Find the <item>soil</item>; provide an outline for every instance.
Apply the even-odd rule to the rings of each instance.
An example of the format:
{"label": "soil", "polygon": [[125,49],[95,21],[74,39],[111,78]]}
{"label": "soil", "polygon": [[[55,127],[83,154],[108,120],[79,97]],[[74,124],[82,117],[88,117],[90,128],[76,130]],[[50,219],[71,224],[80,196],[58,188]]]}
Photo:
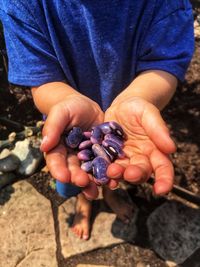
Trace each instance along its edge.
{"label": "soil", "polygon": [[[200,123],[200,48],[200,39],[196,38],[195,43],[195,52],[184,82],[178,86],[177,92],[172,100],[163,112],[163,116],[169,127],[172,135],[177,145],[177,152],[173,154],[172,159],[175,169],[175,184],[180,186],[185,189],[200,197]],[[141,261],[149,266],[158,267],[163,267],[167,264],[152,251],[148,242],[148,237],[145,223],[146,219],[151,212],[165,200],[161,198],[157,199],[152,196],[150,201],[140,188],[132,186],[129,190],[131,196],[140,209],[138,221],[139,229],[138,237],[134,244],[126,243],[108,248],[94,251],[65,260],[61,254],[59,240],[57,240],[58,247],[57,252],[57,258],[59,263],[59,267],[74,267],[77,263],[93,264],[110,265],[124,267],[134,267],[137,263]],[[7,82],[5,68],[1,68],[3,62],[1,57],[0,62],[0,110],[1,118],[6,117],[23,125],[30,126],[35,126],[37,121],[41,120],[41,115],[34,106],[29,88],[25,88],[11,85]],[[41,171],[44,164],[43,162],[37,172],[30,177],[26,178],[37,190],[51,201],[54,213],[54,217],[56,221],[58,207],[64,200],[56,194],[51,185],[52,179],[48,173]],[[7,139],[9,133],[13,131],[20,131],[20,126],[17,130],[15,127],[0,122],[0,140]],[[196,267],[200,266],[199,260],[200,254],[200,250],[197,250],[181,267]],[[194,8],[195,17],[200,14],[199,9],[200,4],[199,1],[192,1]],[[55,229],[57,233],[59,229]]]}

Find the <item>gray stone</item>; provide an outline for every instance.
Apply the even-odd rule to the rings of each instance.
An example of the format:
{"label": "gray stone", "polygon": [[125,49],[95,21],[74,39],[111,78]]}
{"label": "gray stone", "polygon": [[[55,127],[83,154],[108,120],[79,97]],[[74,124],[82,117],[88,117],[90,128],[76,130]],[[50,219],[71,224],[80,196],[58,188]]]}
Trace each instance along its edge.
{"label": "gray stone", "polygon": [[26,138],[25,140],[16,142],[15,147],[12,151],[13,154],[17,156],[20,160],[20,165],[18,169],[18,172],[19,174],[28,176],[33,174],[35,172],[43,157],[43,155],[39,148],[39,145],[37,141],[34,142],[34,139],[30,139]]}
{"label": "gray stone", "polygon": [[60,234],[60,241],[61,245],[62,253],[65,258],[82,253],[94,250],[94,249],[103,248],[113,245],[122,243],[126,241],[133,241],[136,235],[137,230],[136,227],[136,220],[138,211],[136,206],[132,202],[130,198],[127,193],[123,193],[124,197],[135,207],[135,212],[131,221],[128,225],[123,224],[120,220],[116,219],[116,215],[110,212],[106,206],[101,199],[96,201],[100,203],[100,206],[96,216],[93,222],[91,236],[89,240],[86,241],[78,239],[70,229],[71,222],[75,213],[75,207],[76,197],[72,198],[64,202],[59,208],[59,214],[58,214]]}
{"label": "gray stone", "polygon": [[20,162],[19,158],[15,155],[13,154],[9,154],[8,156],[1,159],[0,160],[0,172],[11,172],[15,170],[19,167],[20,163]]}
{"label": "gray stone", "polygon": [[0,176],[0,189],[7,185],[8,185],[14,182],[15,180],[16,182],[16,175],[14,173],[10,172],[11,173],[1,173]]}
{"label": "gray stone", "polygon": [[57,267],[56,254],[56,249],[54,225],[50,202],[35,190],[30,184],[25,181],[14,183],[12,193],[9,200],[4,205],[0,206],[0,267],[27,267],[31,266],[38,267],[42,267],[46,266]]}
{"label": "gray stone", "polygon": [[75,267],[115,267],[110,265],[109,266],[107,265],[97,265],[83,264],[79,264]]}
{"label": "gray stone", "polygon": [[182,263],[197,250],[200,246],[200,209],[194,209],[176,201],[167,202],[162,205],[153,212],[148,218],[147,223],[149,234],[150,241],[154,251],[164,259],[168,261],[172,261],[178,264]]}
{"label": "gray stone", "polygon": [[2,159],[8,156],[9,154],[10,156],[10,152],[11,153],[9,149],[6,148],[2,150],[0,154],[0,159]]}

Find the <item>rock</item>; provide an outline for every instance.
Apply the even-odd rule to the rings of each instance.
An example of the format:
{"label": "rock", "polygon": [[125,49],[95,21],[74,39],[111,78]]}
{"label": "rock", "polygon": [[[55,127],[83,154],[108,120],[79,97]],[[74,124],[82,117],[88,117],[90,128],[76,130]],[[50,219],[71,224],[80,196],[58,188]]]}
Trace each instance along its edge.
{"label": "rock", "polygon": [[15,170],[19,167],[20,163],[20,162],[19,158],[15,155],[13,154],[9,154],[8,156],[1,159],[0,160],[0,172],[11,172]]}
{"label": "rock", "polygon": [[200,26],[197,20],[195,21],[194,22],[194,32],[195,38],[200,38]]}
{"label": "rock", "polygon": [[9,149],[6,148],[2,150],[0,154],[0,159],[2,159],[8,156],[9,154],[10,156],[10,152],[11,153]]}
{"label": "rock", "polygon": [[177,267],[177,264],[174,262],[170,261],[166,261],[165,263],[167,267]]}
{"label": "rock", "polygon": [[35,172],[43,157],[43,155],[39,148],[39,146],[36,142],[36,144],[31,141],[31,139],[26,138],[26,139],[22,141],[18,141],[15,145],[15,147],[12,151],[13,154],[17,156],[20,160],[21,164],[19,165],[18,172],[19,174],[29,176],[27,175],[31,175]]}
{"label": "rock", "polygon": [[[135,212],[131,221],[128,225],[123,224],[120,220],[116,219],[116,215],[110,212],[110,211],[101,199],[96,201],[101,204],[98,211],[96,210],[97,214],[93,221],[92,228],[91,236],[89,240],[86,241],[78,239],[70,229],[71,224],[75,213],[75,206],[76,198],[74,197],[64,202],[59,208],[58,218],[59,222],[60,234],[60,240],[62,253],[65,258],[82,253],[94,250],[94,249],[103,248],[128,241],[133,241],[136,235],[137,230],[136,227],[137,209],[126,192],[125,191],[124,196],[135,208]],[[93,201],[93,202],[95,206],[95,201]]]}
{"label": "rock", "polygon": [[107,265],[97,265],[83,264],[79,264],[75,267],[115,267],[110,265],[109,266]]}
{"label": "rock", "polygon": [[190,256],[200,247],[200,209],[193,209],[177,201],[167,202],[162,205],[158,208],[152,213],[150,215],[147,221],[150,242],[155,252],[159,255],[165,260],[174,262],[177,264],[181,264]]}
{"label": "rock", "polygon": [[14,192],[14,188],[10,185],[7,186],[3,188],[1,188],[0,193],[0,206],[5,204],[11,197],[11,196]]}
{"label": "rock", "polygon": [[14,182],[15,180],[16,182],[16,175],[14,173],[10,172],[11,173],[1,173],[0,176],[0,189],[6,186],[7,185],[8,185]]}
{"label": "rock", "polygon": [[0,267],[16,267],[14,266],[23,267],[39,267],[46,266],[57,267],[56,254],[56,246],[55,239],[54,224],[50,202],[40,194],[28,183],[24,181],[20,181],[13,185],[14,191],[8,201],[4,205],[0,207]]}
{"label": "rock", "polygon": [[136,265],[136,267],[147,267],[145,266],[147,265],[142,262],[138,262]]}

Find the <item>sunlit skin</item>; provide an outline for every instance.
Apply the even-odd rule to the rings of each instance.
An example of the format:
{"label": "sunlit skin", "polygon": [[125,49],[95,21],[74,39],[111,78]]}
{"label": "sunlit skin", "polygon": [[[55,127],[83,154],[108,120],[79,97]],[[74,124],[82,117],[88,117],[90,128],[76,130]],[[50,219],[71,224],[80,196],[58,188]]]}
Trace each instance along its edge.
{"label": "sunlit skin", "polygon": [[166,194],[172,189],[174,176],[174,170],[169,155],[175,151],[175,145],[169,134],[168,129],[159,112],[167,105],[174,93],[177,85],[177,81],[175,77],[168,73],[156,70],[143,72],[124,90],[119,94],[108,109],[104,114],[98,104],[86,97],[76,91],[64,82],[55,82],[43,85],[32,89],[33,100],[38,109],[44,114],[48,115],[42,131],[43,139],[41,146],[41,150],[46,153],[46,163],[51,174],[54,178],[64,182],[69,182],[81,187],[85,198],[82,194],[77,199],[76,213],[72,230],[79,238],[88,239],[89,237],[91,209],[91,203],[87,200],[92,200],[98,197],[98,188],[93,181],[91,176],[80,168],[80,162],[74,152],[66,148],[62,139],[63,130],[69,130],[74,126],[79,126],[85,131],[90,130],[92,126],[97,125],[105,121],[115,121],[121,125],[126,135],[126,140],[123,148],[126,155],[124,159],[117,160],[108,167],[107,174],[110,179],[108,185],[103,189],[105,201],[123,222],[127,223],[132,215],[134,209],[123,200],[119,198],[108,189],[116,189],[121,178],[131,183],[136,184],[146,182],[152,174],[155,178],[155,183],[153,189],[155,194],[160,195]]}
{"label": "sunlit skin", "polygon": [[[52,83],[32,89],[34,102],[40,111],[48,116],[43,129],[43,142],[40,149],[46,153],[46,159],[48,167],[53,177],[61,181],[72,182],[77,185],[85,187],[84,191],[89,199],[93,199],[97,197],[98,191],[88,175],[80,169],[80,161],[75,157],[70,168],[67,158],[70,154],[60,140],[61,135],[65,129],[70,129],[73,125],[78,125],[85,130],[89,130],[94,125],[107,121],[113,120],[119,123],[123,128],[126,134],[126,139],[124,150],[127,157],[123,160],[118,160],[109,166],[107,174],[113,179],[122,178],[133,183],[140,183],[146,181],[152,173],[155,175],[155,181],[154,190],[156,194],[165,194],[171,190],[173,183],[173,167],[169,158],[169,154],[175,152],[175,145],[170,137],[168,129],[159,112],[169,101],[175,91],[177,83],[176,78],[166,72],[160,71],[147,71],[138,76],[129,87],[122,92],[113,102],[109,108],[105,113],[105,117],[99,106],[93,101],[77,92],[72,88],[63,82]],[[117,186],[117,182],[111,180],[108,186],[112,189]]]}
{"label": "sunlit skin", "polygon": [[78,125],[84,130],[89,130],[94,125],[102,123],[104,119],[104,115],[100,108],[96,103],[89,99],[79,94],[72,95],[66,96],[64,100],[55,105],[49,110],[47,119],[44,125],[42,133],[43,135],[43,141],[41,146],[41,150],[46,153],[46,162],[52,176],[62,182],[70,182],[76,185],[82,187],[86,187],[83,191],[88,199],[95,199],[98,195],[97,187],[95,185],[89,175],[80,168],[80,162],[77,157],[73,152],[67,149],[61,138],[61,136],[64,130],[68,130],[72,128],[72,126]]}
{"label": "sunlit skin", "polygon": [[162,117],[160,112],[168,103],[172,97],[177,87],[177,81],[175,77],[168,73],[157,70],[152,71],[146,71],[142,73],[123,91],[118,96],[113,102],[105,114],[105,120],[108,121],[113,120],[122,125],[126,135],[126,140],[124,150],[126,154],[126,158],[122,160],[118,160],[109,166],[107,173],[109,177],[117,179],[121,177],[126,180],[132,183],[141,183],[147,181],[152,173],[155,178],[155,183],[153,189],[155,194],[160,195],[166,194],[172,189],[174,177],[174,169],[169,157],[171,153],[175,152],[176,147],[170,136],[169,131]]}
{"label": "sunlit skin", "polygon": [[110,165],[107,172],[110,177],[115,178],[123,177],[127,181],[133,183],[139,183],[146,182],[153,172],[155,176],[154,192],[157,194],[164,194],[169,192],[173,185],[173,178],[174,176],[172,163],[167,156],[175,151],[175,145],[169,135],[169,132],[165,124],[160,115],[159,111],[155,106],[144,100],[138,97],[131,97],[123,101],[119,104],[115,104],[108,109],[105,115],[105,120],[109,121],[113,120],[123,125],[123,128],[126,134],[126,140],[124,145],[124,149],[126,156],[124,159],[116,160],[116,162]]}

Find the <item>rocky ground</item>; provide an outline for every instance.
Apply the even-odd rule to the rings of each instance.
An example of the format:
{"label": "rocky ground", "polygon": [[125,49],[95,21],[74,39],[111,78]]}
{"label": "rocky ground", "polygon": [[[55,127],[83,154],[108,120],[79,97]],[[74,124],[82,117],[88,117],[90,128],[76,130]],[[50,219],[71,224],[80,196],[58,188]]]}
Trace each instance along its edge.
{"label": "rocky ground", "polygon": [[[200,122],[200,80],[199,76],[200,70],[200,33],[199,26],[196,19],[195,24],[196,43],[194,56],[187,73],[185,82],[179,86],[174,98],[162,114],[170,127],[172,135],[177,145],[177,152],[171,157],[175,167],[175,184],[189,191],[194,198],[197,205],[192,204],[183,198],[179,198],[173,192],[166,198],[157,198],[152,196],[149,189],[150,185],[134,187],[134,186],[128,188],[129,195],[137,207],[137,218],[135,218],[131,229],[124,228],[116,222],[114,216],[102,200],[94,203],[94,225],[92,242],[83,244],[78,242],[68,233],[66,220],[73,214],[73,201],[68,203],[58,196],[52,186],[52,179],[48,173],[42,170],[44,162],[40,163],[36,173],[28,177],[18,176],[18,181],[14,185],[0,189],[0,241],[2,245],[0,249],[0,267],[10,267],[14,266],[21,267],[34,266],[57,267],[74,267],[80,264],[100,265],[120,267],[162,267],[167,266],[200,267],[200,242],[198,238],[200,231],[197,224],[199,217],[200,191]],[[0,110],[1,118],[5,117],[27,126],[35,126],[37,121],[42,117],[34,107],[29,89],[9,85],[6,79],[5,70],[0,71]],[[170,205],[165,210],[169,209],[173,211],[166,220],[160,221],[156,227],[161,237],[167,228],[166,221],[174,222],[174,229],[170,229],[172,235],[164,236],[165,240],[171,239],[165,245],[165,254],[159,250],[163,244],[152,242],[148,232],[152,234],[153,240],[157,240],[156,235],[149,224],[153,225],[158,212],[165,218],[162,208],[166,203]],[[7,139],[9,133],[16,130],[15,126],[0,122],[0,140]],[[195,19],[199,13],[199,1],[192,1],[195,8]],[[107,229],[97,227],[107,220]],[[173,264],[165,261],[177,259],[178,264]],[[99,235],[111,236],[107,241]],[[116,232],[122,229],[122,235],[117,237]],[[127,237],[134,231],[134,235],[128,241]],[[172,257],[171,251],[177,251],[176,256]],[[180,229],[184,230],[185,236],[180,235]],[[114,233],[112,227],[120,227]],[[178,218],[185,222],[183,226]],[[184,243],[189,246],[183,247]],[[179,244],[179,251],[176,245]],[[164,225],[164,229],[159,225]],[[107,234],[103,235],[105,230]],[[177,224],[179,228],[175,228]],[[173,240],[173,244],[169,243]]]}

